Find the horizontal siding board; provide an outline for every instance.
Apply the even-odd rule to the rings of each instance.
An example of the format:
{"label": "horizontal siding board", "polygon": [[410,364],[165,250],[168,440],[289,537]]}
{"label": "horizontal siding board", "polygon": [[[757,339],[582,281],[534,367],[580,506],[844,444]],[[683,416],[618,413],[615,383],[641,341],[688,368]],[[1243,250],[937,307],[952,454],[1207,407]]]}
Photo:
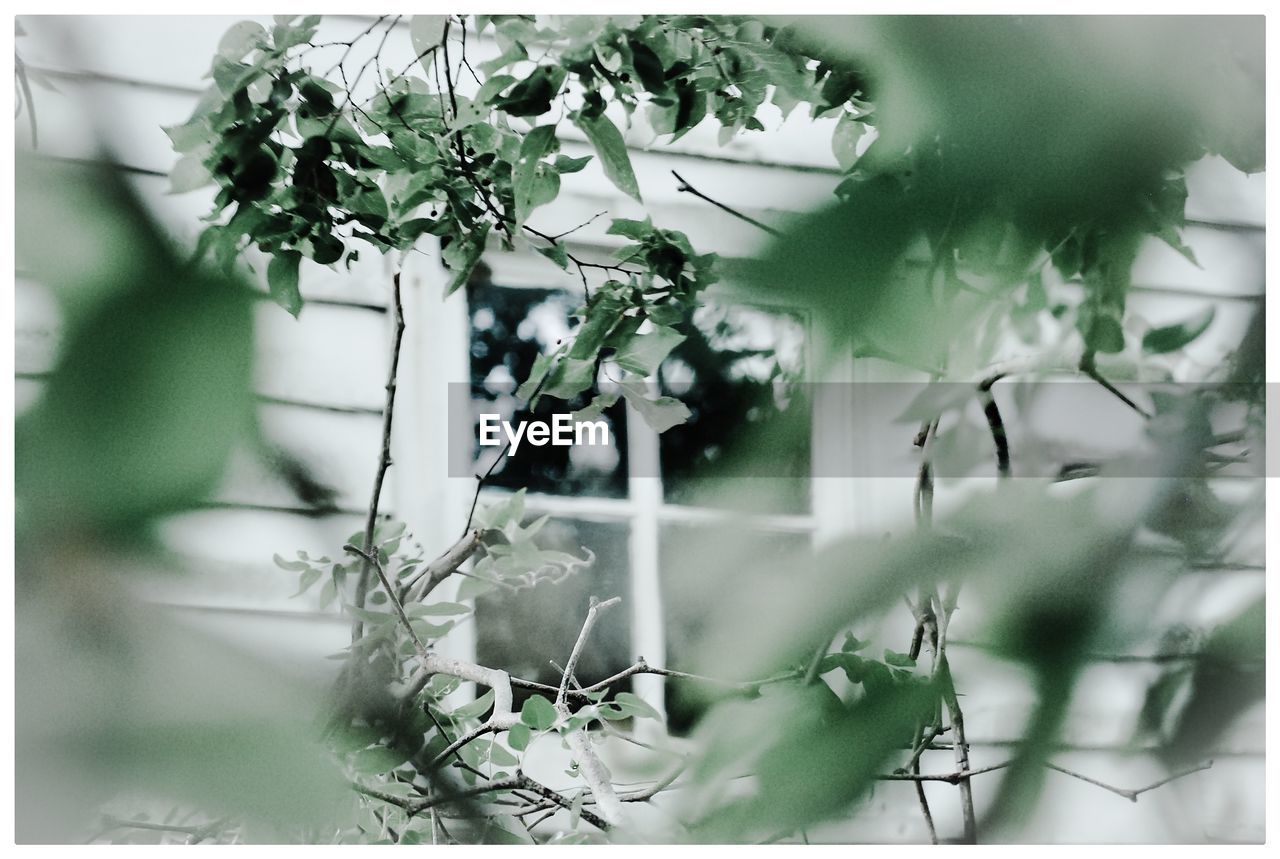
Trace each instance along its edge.
{"label": "horizontal siding board", "polygon": [[297,320],[273,302],[262,302],[256,312],[257,332],[256,390],[267,396],[330,405],[356,407],[380,411],[383,406],[388,363],[387,324],[384,317],[349,308],[320,305],[304,305]]}
{"label": "horizontal siding board", "polygon": [[[264,403],[259,410],[259,419],[268,442],[286,451],[308,468],[315,479],[336,491],[334,502],[339,509],[363,509],[368,503],[368,493],[381,445],[381,421],[377,416],[345,414]],[[222,502],[291,507],[302,504],[284,482],[255,452],[241,448],[234,454],[215,498]],[[387,475],[383,498],[394,498],[394,484],[397,479],[394,470]]]}
{"label": "horizontal siding board", "polygon": [[[260,394],[276,399],[380,412],[383,404],[388,361],[386,317],[356,308],[315,303],[304,306],[297,320],[273,302],[263,301],[255,308],[257,352],[255,387]],[[50,293],[28,278],[16,281],[15,369],[19,374],[40,375],[55,369],[61,332],[58,308]]]}
{"label": "horizontal siding board", "polygon": [[276,566],[271,558],[277,554],[292,561],[300,550],[315,558],[326,556],[337,561],[344,541],[364,527],[361,516],[341,515],[318,517],[250,510],[224,509],[191,512],[168,518],[159,529],[166,548],[189,561],[189,573],[158,584],[152,600],[249,611],[308,612],[318,611],[317,593],[293,599],[299,576]]}

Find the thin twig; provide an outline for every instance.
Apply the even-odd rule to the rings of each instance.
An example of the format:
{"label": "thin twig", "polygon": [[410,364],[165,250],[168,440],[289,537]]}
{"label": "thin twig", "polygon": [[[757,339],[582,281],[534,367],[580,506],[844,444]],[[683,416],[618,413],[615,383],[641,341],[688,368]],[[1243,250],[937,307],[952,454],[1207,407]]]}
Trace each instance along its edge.
{"label": "thin twig", "polygon": [[[391,443],[398,367],[405,325],[405,320],[401,297],[401,276],[398,270],[394,275],[392,292],[394,315],[394,324],[383,419],[381,448],[365,525],[361,551],[363,559],[353,602],[357,608],[363,608],[367,594],[369,577],[371,567],[370,556],[375,550],[374,538],[378,517],[381,494],[386,473],[391,465]],[[358,642],[363,635],[363,622],[357,617],[352,626],[352,643]]]}
{"label": "thin twig", "polygon": [[[590,738],[584,726],[568,732],[565,739],[578,764],[578,770],[584,782],[593,792],[603,818],[611,824],[619,824],[625,821],[626,815],[613,789],[611,773],[592,747]],[[620,603],[621,599],[616,597],[600,602],[592,595],[589,604],[588,612],[565,668],[554,706],[561,722],[567,721],[571,715],[566,699],[569,685],[586,642],[600,612]]]}
{"label": "thin twig", "polygon": [[[963,843],[976,844],[978,836],[971,786],[969,778],[970,767],[969,748],[965,734],[964,719],[947,658],[944,653],[939,652],[939,669],[943,701],[947,709],[953,738],[953,748],[958,772],[961,773],[957,782],[960,790],[963,821]],[[944,633],[939,633],[939,645],[940,651],[945,638]]]}
{"label": "thin twig", "polygon": [[401,587],[404,601],[408,603],[421,602],[441,583],[451,575],[477,551],[482,543],[480,531],[468,529],[454,545],[408,580]]}
{"label": "thin twig", "polygon": [[377,555],[367,553],[352,544],[344,544],[344,550],[357,555],[373,566],[403,627],[414,645],[415,649],[424,660],[428,659],[430,654],[427,648],[419,638],[403,608],[394,588],[389,580]]}
{"label": "thin twig", "polygon": [[1098,372],[1092,352],[1086,352],[1080,363],[1080,371],[1097,383],[1134,411],[1146,419],[1150,419],[1152,415],[1127,396]]}
{"label": "thin twig", "polygon": [[[935,588],[921,593],[922,604],[927,600],[930,609],[921,608],[917,616],[917,634],[923,639],[923,632],[931,626],[934,659],[933,680],[940,693],[949,719],[957,768],[963,823],[963,843],[977,844],[977,825],[968,773],[970,766],[962,713],[945,650],[950,615],[955,607],[956,593],[952,592],[946,600],[936,594]],[[916,527],[924,529],[931,527],[933,514],[933,485],[931,459],[931,441],[936,434],[938,422],[935,418],[923,428],[917,437],[923,454],[916,492]],[[932,816],[925,801],[921,807],[931,825]],[[915,634],[911,646],[918,651]],[[913,768],[919,759],[917,753],[912,762]],[[936,609],[932,608],[935,598],[938,604]]]}
{"label": "thin twig", "polygon": [[[805,672],[798,669],[785,672],[755,681],[733,681],[651,666],[641,657],[634,664],[612,676],[583,688],[582,694],[594,693],[637,674],[648,674],[709,683],[742,692],[751,693],[766,685],[802,677]],[[517,685],[528,684],[530,681],[521,681]]]}
{"label": "thin twig", "polygon": [[1141,794],[1155,789],[1185,776],[1211,768],[1213,764],[1212,759],[1201,764],[1175,772],[1146,786],[1134,789],[1127,789],[1119,788],[1051,763],[1045,763],[1045,767],[1101,788],[1130,800],[1136,803]]}
{"label": "thin twig", "polygon": [[556,707],[564,706],[570,681],[573,675],[585,644],[596,621],[599,613],[620,603],[622,598],[616,597],[600,602],[591,597],[587,615],[563,672],[562,679],[555,702]]}
{"label": "thin twig", "polygon": [[[1148,785],[1137,788],[1120,788],[1049,762],[1043,764],[1047,768],[1103,789],[1134,802],[1143,794],[1156,789],[1186,776],[1209,769],[1213,764],[1212,759],[1203,763],[1174,772]],[[943,782],[950,784],[959,784],[973,777],[1006,769],[1015,763],[1012,759],[999,763],[974,769],[968,769],[947,773],[934,773],[926,774],[899,772],[878,775],[875,779],[883,781]]]}
{"label": "thin twig", "polygon": [[694,188],[682,176],[672,169],[672,175],[679,181],[678,191],[688,193],[711,204],[733,216],[762,230],[773,236],[780,236],[781,232],[733,208],[710,197]]}
{"label": "thin twig", "polygon": [[[931,844],[938,844],[938,836],[923,782],[916,780],[915,787],[918,802],[928,830]],[[913,765],[913,774],[919,775],[919,764],[918,759]]]}

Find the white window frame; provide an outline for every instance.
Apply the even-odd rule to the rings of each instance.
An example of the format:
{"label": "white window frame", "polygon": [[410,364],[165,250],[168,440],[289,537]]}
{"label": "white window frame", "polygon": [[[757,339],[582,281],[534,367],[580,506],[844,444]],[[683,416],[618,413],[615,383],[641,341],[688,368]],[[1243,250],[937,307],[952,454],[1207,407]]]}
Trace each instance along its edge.
{"label": "white window frame", "polygon": [[[876,500],[863,481],[818,475],[816,463],[832,464],[852,454],[851,440],[829,431],[842,424],[841,415],[813,414],[809,512],[800,514],[751,514],[672,503],[664,499],[662,478],[637,475],[661,475],[659,437],[631,406],[627,406],[628,467],[627,496],[620,498],[526,493],[526,510],[534,514],[628,525],[628,594],[623,595],[630,617],[630,651],[633,658],[642,655],[651,666],[667,666],[660,564],[661,527],[671,523],[742,521],[778,532],[808,535],[816,548],[849,531]],[[439,292],[447,277],[433,252],[428,259],[414,254],[406,260],[402,281],[408,330],[401,359],[393,453],[398,479],[394,485],[396,507],[425,546],[448,546],[459,536],[475,491],[474,477],[449,477],[447,459],[447,421],[439,408],[448,401],[448,384],[470,380],[470,322],[465,289],[440,302]],[[506,288],[557,288],[581,296],[581,283],[554,272],[543,257],[519,251],[486,255],[486,261],[495,264],[494,283]],[[769,307],[798,315],[804,328],[804,381],[845,382],[858,380],[852,358],[818,369],[818,356],[831,353],[812,321],[813,308],[771,300]],[[638,675],[633,678],[633,691],[665,715],[665,680],[658,675]],[[463,624],[443,641],[448,653],[474,660],[476,656],[475,625]],[[765,306],[714,286],[707,295],[742,304]],[[485,488],[480,491],[481,504],[508,497],[509,490]],[[832,397],[818,397],[814,407],[833,408]],[[840,411],[853,408],[851,387],[849,401],[834,404]],[[456,694],[469,697],[475,692],[467,687]],[[457,581],[448,584],[446,594],[453,595]]]}

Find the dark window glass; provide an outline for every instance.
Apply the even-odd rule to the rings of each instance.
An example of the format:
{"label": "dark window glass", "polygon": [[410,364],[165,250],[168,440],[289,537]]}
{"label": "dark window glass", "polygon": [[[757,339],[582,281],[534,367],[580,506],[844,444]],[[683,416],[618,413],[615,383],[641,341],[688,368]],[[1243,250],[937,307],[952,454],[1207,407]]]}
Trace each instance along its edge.
{"label": "dark window glass", "polygon": [[[628,549],[629,528],[624,524],[571,519],[550,519],[535,538],[540,548],[564,551],[582,557],[584,546],[595,554],[595,564],[556,583],[544,582],[530,589],[492,591],[476,599],[477,658],[480,664],[502,668],[517,677],[558,687],[562,676],[550,662],[565,666],[581,628],[592,595],[602,600],[622,595],[624,603],[602,614],[580,659],[575,675],[583,687],[623,670],[634,661],[630,644]],[[530,692],[514,688],[517,709]],[[615,687],[619,691],[630,689],[630,680]]]}
{"label": "dark window glass", "polygon": [[[707,667],[699,662],[699,650],[728,593],[752,589],[758,577],[786,577],[799,558],[807,557],[810,535],[772,531],[735,524],[667,524],[661,528],[659,554],[667,668],[705,674]],[[665,699],[669,730],[676,735],[687,733],[707,707],[707,684],[673,678],[666,680]]]}
{"label": "dark window glass", "polygon": [[[571,334],[571,315],[578,298],[559,289],[499,287],[485,277],[478,277],[468,287],[470,326],[470,384],[477,429],[480,412],[495,413],[512,422],[531,419],[532,415],[514,395],[515,388],[529,377],[535,359]],[[625,496],[627,487],[625,406],[620,402],[604,412],[613,442],[610,446],[562,446],[521,444],[513,457],[503,457],[486,483],[490,486],[566,495]],[[568,412],[585,407],[591,398],[585,394],[569,404],[545,399],[539,406],[539,414]],[[475,452],[478,470],[485,470],[502,449],[485,447],[483,460],[477,437]]]}
{"label": "dark window glass", "polygon": [[[803,385],[804,326],[794,315],[745,306],[710,304],[697,308],[682,328],[688,335],[659,370],[662,392],[682,399],[691,410],[691,419],[661,435],[661,462],[666,500],[673,503],[731,505],[769,512],[802,513],[810,510],[811,409]],[[767,462],[768,476],[760,476],[759,462]]]}

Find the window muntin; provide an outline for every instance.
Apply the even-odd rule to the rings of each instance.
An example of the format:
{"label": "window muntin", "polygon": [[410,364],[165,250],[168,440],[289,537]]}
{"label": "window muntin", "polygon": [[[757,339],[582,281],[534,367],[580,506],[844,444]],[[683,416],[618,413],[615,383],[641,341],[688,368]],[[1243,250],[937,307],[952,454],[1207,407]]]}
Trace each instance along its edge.
{"label": "window muntin", "polygon": [[[714,301],[698,307],[685,326],[686,336],[659,370],[659,385],[662,393],[681,398],[691,410],[690,420],[663,433],[659,442],[665,501],[689,505],[731,506],[746,503],[762,513],[807,513],[811,507],[810,490],[812,417],[806,389],[801,383],[804,372],[804,325],[794,314]],[[757,446],[768,445],[769,477],[742,470],[743,459],[759,462]],[[743,476],[751,476],[751,492],[732,491]]]}
{"label": "window muntin", "polygon": [[[531,374],[535,359],[570,335],[569,319],[577,303],[576,297],[562,289],[498,286],[483,277],[468,287],[470,334],[470,378],[474,428],[478,428],[481,413],[496,413],[511,422],[530,419],[529,408],[515,397],[515,388]],[[610,425],[611,445],[573,447],[521,445],[514,456],[504,456],[487,480],[487,485],[512,489],[526,488],[531,492],[587,496],[624,497],[627,487],[625,406],[617,403],[602,415]],[[478,472],[484,472],[502,448],[479,448],[477,435],[475,450]],[[556,403],[556,411],[570,411],[586,407],[590,397],[582,395],[567,404]]]}
{"label": "window muntin", "polygon": [[[512,489],[526,488],[529,515],[551,514],[538,543],[579,554],[582,546],[596,554],[595,565],[561,582],[518,592],[490,592],[477,600],[476,655],[479,661],[549,685],[559,684],[559,670],[580,628],[589,597],[624,596],[624,606],[593,632],[593,656],[579,667],[576,680],[585,685],[622,670],[643,653],[654,663],[684,668],[698,629],[695,606],[670,579],[678,564],[671,543],[687,533],[713,545],[729,522],[763,539],[754,556],[777,550],[782,558],[811,543],[815,527],[810,476],[812,417],[801,381],[806,370],[807,327],[798,313],[736,304],[711,298],[683,326],[690,334],[656,373],[659,392],[684,398],[694,415],[689,424],[657,435],[621,401],[607,412],[618,457],[605,468],[564,455],[575,448],[521,446],[520,456],[494,470],[481,494],[483,502],[497,501]],[[469,340],[473,415],[497,411],[507,420],[527,418],[511,393],[529,374],[535,359],[572,334],[571,315],[582,299],[572,289],[495,285],[486,273],[468,286]],[[788,435],[787,455],[771,477],[715,477],[714,465],[731,440],[749,428]],[[702,700],[682,683],[640,675],[625,684],[661,709],[670,696],[673,733],[685,731],[700,711]],[[604,383],[619,372],[605,359],[598,379]],[[715,390],[715,400],[700,399],[692,388],[706,385]],[[590,395],[568,404],[554,403],[557,411],[584,407]],[[481,472],[490,461],[478,458]]]}

